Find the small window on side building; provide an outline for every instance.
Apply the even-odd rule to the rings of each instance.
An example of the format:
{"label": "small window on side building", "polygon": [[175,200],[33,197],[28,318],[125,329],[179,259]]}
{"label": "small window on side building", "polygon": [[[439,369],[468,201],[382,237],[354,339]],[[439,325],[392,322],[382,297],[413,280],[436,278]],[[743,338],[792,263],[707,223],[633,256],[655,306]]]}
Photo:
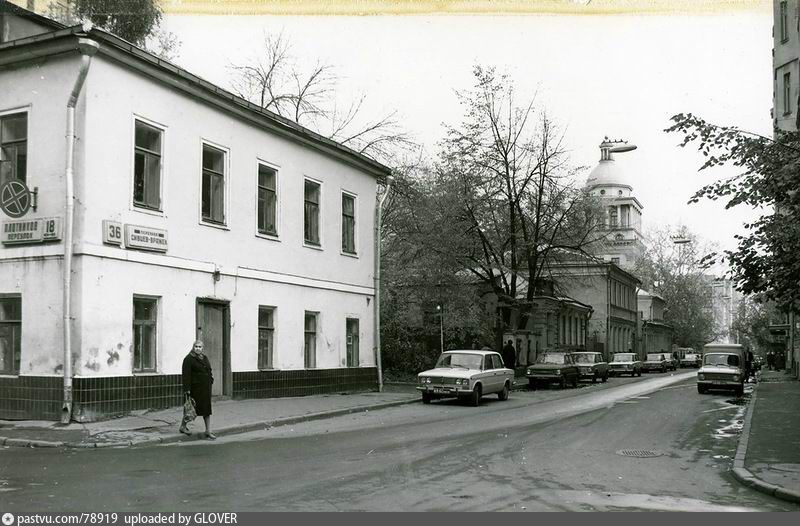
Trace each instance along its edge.
{"label": "small window on side building", "polygon": [[203,143],[202,162],[202,221],[224,225],[225,223],[225,151]]}
{"label": "small window on side building", "polygon": [[0,115],[0,186],[13,178],[26,183],[27,167],[27,112]]}
{"label": "small window on side building", "polygon": [[263,164],[259,164],[258,169],[258,223],[257,227],[259,233],[269,235],[277,235],[277,171]]}
{"label": "small window on side building", "polygon": [[22,324],[21,315],[21,296],[17,295],[0,295],[0,374],[17,375],[20,369],[21,345],[21,328]]}
{"label": "small window on side building", "polygon": [[157,298],[133,297],[133,331],[134,341],[133,372],[156,372],[157,335],[157,308],[158,302]]}
{"label": "small window on side building", "polygon": [[260,306],[258,314],[258,365],[259,369],[272,369],[274,357],[274,308]]}
{"label": "small window on side building", "polygon": [[304,241],[308,244],[318,246],[320,245],[320,184],[307,180],[306,179],[304,187]]}
{"label": "small window on side building", "polygon": [[161,181],[162,159],[162,130],[149,125],[137,120],[135,124],[134,167],[134,179],[133,198],[134,206],[155,210],[161,210]]}
{"label": "small window on side building", "polygon": [[355,239],[355,197],[347,194],[342,194],[342,251],[349,254],[356,254]]}
{"label": "small window on side building", "polygon": [[308,369],[315,368],[316,366],[317,329],[317,325],[318,317],[317,313],[309,312],[305,312],[304,331],[304,367]]}

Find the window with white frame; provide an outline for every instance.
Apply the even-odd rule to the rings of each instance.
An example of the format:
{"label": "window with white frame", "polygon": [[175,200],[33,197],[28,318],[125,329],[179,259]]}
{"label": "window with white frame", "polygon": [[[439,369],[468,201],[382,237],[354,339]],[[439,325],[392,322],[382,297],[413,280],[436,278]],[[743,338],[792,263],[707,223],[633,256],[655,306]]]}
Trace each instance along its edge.
{"label": "window with white frame", "polygon": [[161,210],[161,181],[162,159],[162,130],[136,119],[135,126],[133,202],[134,206],[154,210]]}
{"label": "window with white frame", "polygon": [[258,194],[257,198],[258,202],[257,209],[258,222],[257,227],[259,233],[267,235],[277,235],[277,171],[269,166],[259,163],[258,168]]}
{"label": "window with white frame", "polygon": [[0,185],[12,179],[25,182],[27,169],[27,123],[28,117],[27,112],[20,112],[0,115]]}
{"label": "window with white frame", "polygon": [[788,39],[788,18],[787,1],[780,1],[780,25],[781,41],[784,42]]}
{"label": "window with white frame", "polygon": [[355,197],[346,193],[342,193],[342,251],[349,254],[356,254],[355,237]]}
{"label": "window with white frame", "polygon": [[318,313],[305,311],[304,330],[304,368],[316,368],[317,331]]}
{"label": "window with white frame", "polygon": [[359,357],[360,341],[359,343],[359,320],[354,318],[346,318],[346,367],[358,367],[360,358]]}
{"label": "window with white frame", "polygon": [[305,243],[318,246],[320,245],[320,184],[309,180],[305,180],[304,189],[304,239]]}
{"label": "window with white frame", "polygon": [[272,369],[274,356],[274,307],[269,307],[259,306],[258,317],[258,369]]}
{"label": "window with white frame", "polygon": [[158,298],[134,296],[133,301],[133,341],[134,345],[133,360],[133,372],[156,372],[157,334],[157,314]]}
{"label": "window with white frame", "polygon": [[202,153],[202,221],[225,225],[225,198],[226,152],[207,144],[203,144]]}
{"label": "window with white frame", "polygon": [[789,71],[783,75],[783,111],[784,115],[790,114],[792,112],[791,101],[791,76]]}
{"label": "window with white frame", "polygon": [[0,374],[18,374],[20,369],[21,343],[21,328],[22,324],[21,315],[21,296],[17,294],[0,294]]}

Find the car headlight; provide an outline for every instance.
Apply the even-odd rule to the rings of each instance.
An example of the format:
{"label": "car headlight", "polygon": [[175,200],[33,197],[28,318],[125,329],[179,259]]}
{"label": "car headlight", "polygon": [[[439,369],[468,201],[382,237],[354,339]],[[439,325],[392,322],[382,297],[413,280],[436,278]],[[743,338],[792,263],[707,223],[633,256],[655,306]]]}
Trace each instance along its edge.
{"label": "car headlight", "polygon": [[432,379],[429,377],[426,378],[426,383],[429,384],[432,382]]}
{"label": "car headlight", "polygon": [[740,377],[738,376],[740,375],[733,375],[732,377],[733,381],[738,381]]}
{"label": "car headlight", "polygon": [[561,370],[557,369],[556,371],[555,369],[555,374],[558,375],[562,374],[561,373]]}
{"label": "car headlight", "polygon": [[528,369],[527,372],[528,375],[531,375],[532,374],[532,370],[530,369]]}
{"label": "car headlight", "polygon": [[704,374],[702,373],[698,373],[698,379],[700,380],[704,380],[705,378]]}

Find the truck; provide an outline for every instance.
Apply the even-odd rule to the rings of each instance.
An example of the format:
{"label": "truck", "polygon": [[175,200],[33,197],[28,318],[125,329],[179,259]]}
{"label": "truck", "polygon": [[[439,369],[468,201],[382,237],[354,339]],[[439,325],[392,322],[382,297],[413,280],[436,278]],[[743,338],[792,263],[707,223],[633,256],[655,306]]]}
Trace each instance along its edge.
{"label": "truck", "polygon": [[697,387],[698,393],[703,394],[712,389],[733,390],[738,397],[744,393],[744,385],[746,378],[745,363],[746,359],[744,347],[738,344],[729,344],[711,343],[704,346],[701,366],[697,374]]}

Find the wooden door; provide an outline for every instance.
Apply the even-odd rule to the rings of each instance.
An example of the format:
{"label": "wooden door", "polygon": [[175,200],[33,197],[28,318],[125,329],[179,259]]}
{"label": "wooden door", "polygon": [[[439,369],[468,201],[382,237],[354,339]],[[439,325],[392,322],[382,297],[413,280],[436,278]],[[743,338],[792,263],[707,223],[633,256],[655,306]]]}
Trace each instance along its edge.
{"label": "wooden door", "polygon": [[197,338],[203,341],[205,353],[211,365],[214,377],[214,383],[212,387],[212,396],[219,396],[225,394],[227,366],[229,362],[229,357],[227,341],[227,305],[200,301],[197,308]]}

